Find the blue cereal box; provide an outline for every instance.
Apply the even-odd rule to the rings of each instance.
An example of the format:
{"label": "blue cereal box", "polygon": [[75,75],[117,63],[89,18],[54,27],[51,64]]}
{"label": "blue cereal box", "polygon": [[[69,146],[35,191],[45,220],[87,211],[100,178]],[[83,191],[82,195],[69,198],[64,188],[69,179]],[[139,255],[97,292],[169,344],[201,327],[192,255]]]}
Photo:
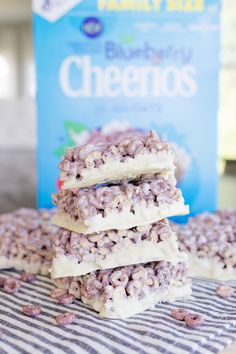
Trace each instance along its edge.
{"label": "blue cereal box", "polygon": [[220,1],[215,0],[54,0],[35,0],[33,4],[34,18],[34,36],[37,78],[38,146],[38,207],[51,207],[51,193],[56,191],[58,182],[58,165],[65,148],[84,143],[95,134],[111,134],[115,131],[130,129],[156,129],[159,135],[170,141],[176,153],[176,176],[192,214],[206,210],[212,211],[216,208],[217,184],[216,158],[217,154],[217,114],[218,96]]}

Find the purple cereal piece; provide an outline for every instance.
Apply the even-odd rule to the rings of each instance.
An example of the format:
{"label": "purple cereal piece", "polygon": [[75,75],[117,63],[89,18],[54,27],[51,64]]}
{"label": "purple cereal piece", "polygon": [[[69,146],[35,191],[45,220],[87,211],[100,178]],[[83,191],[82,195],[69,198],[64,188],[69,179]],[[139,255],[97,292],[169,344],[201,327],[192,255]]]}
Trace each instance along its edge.
{"label": "purple cereal piece", "polygon": [[196,313],[188,313],[185,317],[185,322],[188,327],[195,328],[203,324],[204,320],[204,319],[203,315]]}
{"label": "purple cereal piece", "polygon": [[56,323],[59,325],[63,326],[71,324],[75,320],[76,316],[74,313],[68,312],[64,312],[66,313],[61,314],[56,317]]}
{"label": "purple cereal piece", "polygon": [[4,286],[5,280],[6,278],[1,276],[0,279],[0,288],[3,288]]}
{"label": "purple cereal piece", "polygon": [[11,277],[8,278],[7,277],[4,283],[4,287],[3,285],[5,291],[8,293],[12,293],[13,294],[15,293],[20,289],[21,283],[19,280]]}
{"label": "purple cereal piece", "polygon": [[37,279],[35,274],[27,273],[28,272],[24,272],[22,273],[21,274],[21,280],[25,282],[32,282]]}
{"label": "purple cereal piece", "polygon": [[217,287],[216,292],[217,295],[223,298],[228,298],[232,296],[234,292],[234,289],[231,287],[227,285],[221,285]]}
{"label": "purple cereal piece", "polygon": [[23,313],[28,316],[35,317],[36,317],[41,313],[41,309],[39,305],[33,304],[27,304],[29,305],[24,305],[23,308]]}
{"label": "purple cereal piece", "polygon": [[51,298],[56,299],[57,299],[67,294],[67,290],[65,289],[58,288],[60,289],[55,288],[51,290],[50,294]]}
{"label": "purple cereal piece", "polygon": [[125,271],[121,270],[115,270],[111,275],[110,277],[111,283],[114,287],[122,286],[124,287],[128,284],[129,278]]}
{"label": "purple cereal piece", "polygon": [[75,298],[75,296],[71,294],[66,294],[58,298],[58,302],[61,304],[66,305],[72,304],[74,302]]}
{"label": "purple cereal piece", "polygon": [[176,308],[171,311],[171,316],[177,320],[184,321],[187,314],[189,314],[189,312],[187,310],[179,308]]}

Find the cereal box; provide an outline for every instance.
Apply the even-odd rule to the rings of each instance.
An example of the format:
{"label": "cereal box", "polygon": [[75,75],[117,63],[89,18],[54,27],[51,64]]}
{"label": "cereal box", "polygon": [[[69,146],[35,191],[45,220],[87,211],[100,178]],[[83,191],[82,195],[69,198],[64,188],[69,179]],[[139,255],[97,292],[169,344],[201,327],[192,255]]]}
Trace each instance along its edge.
{"label": "cereal box", "polygon": [[116,130],[135,129],[156,129],[159,135],[171,142],[176,153],[177,179],[192,213],[208,210],[212,211],[216,208],[217,186],[217,142],[216,138],[217,124],[219,55],[219,34],[220,2],[216,0],[65,0],[34,0],[33,5],[35,54],[37,75],[38,149],[38,207],[51,207],[51,193],[57,189],[58,165],[65,148],[85,143],[92,133],[109,134]]}

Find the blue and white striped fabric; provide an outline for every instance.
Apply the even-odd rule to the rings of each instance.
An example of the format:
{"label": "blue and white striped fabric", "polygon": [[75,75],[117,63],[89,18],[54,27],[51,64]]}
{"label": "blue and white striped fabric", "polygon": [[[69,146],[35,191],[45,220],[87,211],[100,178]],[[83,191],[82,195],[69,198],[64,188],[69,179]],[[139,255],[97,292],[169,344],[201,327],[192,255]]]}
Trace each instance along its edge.
{"label": "blue and white striped fabric", "polygon": [[[66,307],[58,303],[49,297],[49,293],[53,286],[48,278],[39,276],[34,283],[24,283],[18,293],[13,295],[1,291],[0,298],[0,329],[1,333],[0,342],[0,353],[9,354],[24,353],[35,354],[39,353],[56,354],[81,354],[85,353],[98,354],[129,354],[144,353],[153,354],[161,353],[188,354],[193,353],[200,354],[217,353],[236,339],[236,282],[230,282],[235,290],[233,299],[222,299],[216,296],[215,291],[218,284],[216,281],[209,281],[197,279],[193,281],[193,298],[186,301],[179,301],[174,304],[158,304],[154,310],[149,310],[127,320],[114,320],[102,319],[93,311],[79,301]],[[170,317],[170,312],[173,307],[183,307],[192,311],[201,313],[205,315],[205,323],[198,329],[187,328],[182,322],[177,321]],[[55,316],[68,310],[77,313],[76,322],[66,327],[55,326]],[[22,306],[28,303],[38,303],[42,309],[41,315],[34,319],[22,314]],[[18,273],[11,271],[1,271],[2,275],[19,277]]]}

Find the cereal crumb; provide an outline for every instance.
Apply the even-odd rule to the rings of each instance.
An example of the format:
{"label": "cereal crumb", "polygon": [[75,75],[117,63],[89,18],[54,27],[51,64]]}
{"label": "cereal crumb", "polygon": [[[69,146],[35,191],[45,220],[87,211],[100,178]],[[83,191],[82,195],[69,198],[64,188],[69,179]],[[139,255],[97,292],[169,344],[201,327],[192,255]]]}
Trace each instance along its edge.
{"label": "cereal crumb", "polygon": [[176,308],[171,311],[171,316],[177,320],[184,321],[186,316],[189,312],[187,310],[179,308],[180,309]]}
{"label": "cereal crumb", "polygon": [[217,287],[216,292],[217,295],[223,298],[228,298],[232,296],[234,292],[233,288],[227,285],[221,285]]}
{"label": "cereal crumb", "polygon": [[31,282],[35,280],[36,280],[36,275],[34,274],[29,273],[25,272],[24,272],[22,273],[21,274],[21,280],[25,282]]}
{"label": "cereal crumb", "polygon": [[75,296],[71,294],[66,294],[58,298],[58,302],[61,304],[66,305],[72,304],[75,299]]}
{"label": "cereal crumb", "polygon": [[3,287],[6,292],[9,293],[13,293],[13,294],[17,292],[20,288],[21,284],[19,280],[11,277],[5,279]]}
{"label": "cereal crumb", "polygon": [[27,304],[29,305],[24,305],[23,308],[23,313],[28,316],[34,317],[38,316],[41,312],[41,309],[39,305],[33,304]]}
{"label": "cereal crumb", "polygon": [[204,319],[203,315],[196,313],[188,313],[185,317],[185,322],[188,327],[194,328],[199,326],[203,324],[204,320]]}
{"label": "cereal crumb", "polygon": [[50,294],[51,298],[56,299],[57,299],[67,294],[67,290],[65,289],[64,289],[55,288],[51,290]]}
{"label": "cereal crumb", "polygon": [[74,321],[76,317],[74,313],[66,312],[66,313],[58,315],[56,318],[56,323],[59,325],[64,326],[70,324]]}

